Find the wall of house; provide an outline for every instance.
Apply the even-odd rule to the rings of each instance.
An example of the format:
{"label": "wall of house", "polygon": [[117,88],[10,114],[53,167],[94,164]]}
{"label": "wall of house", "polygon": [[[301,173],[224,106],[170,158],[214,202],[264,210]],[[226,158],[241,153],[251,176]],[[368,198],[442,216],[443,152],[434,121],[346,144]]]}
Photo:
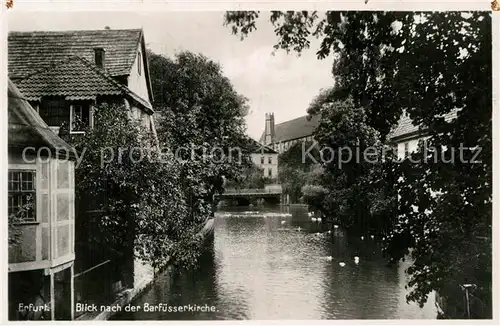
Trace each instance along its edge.
{"label": "wall of house", "polygon": [[418,138],[414,138],[398,141],[397,144],[397,158],[401,160],[405,158],[405,144],[408,144],[408,152],[410,153],[414,152],[418,149],[418,145],[420,140],[426,139],[429,137],[416,137]]}
{"label": "wall of house", "polygon": [[[252,161],[255,165],[264,170],[263,172],[263,176],[265,177],[269,177],[269,169],[271,169],[271,178],[277,178],[278,176],[278,154],[276,153],[266,153],[262,155],[261,153],[252,153],[251,155]],[[264,164],[261,163],[261,159],[263,155],[264,159]],[[271,158],[272,163],[270,165],[269,162],[269,158]]]}
{"label": "wall of house", "polygon": [[152,122],[153,116],[145,112],[137,106],[136,106],[132,104],[130,107],[130,109],[132,113],[132,117],[140,121],[141,125],[149,131],[153,131],[152,129],[153,125]]}
{"label": "wall of house", "polygon": [[9,151],[8,158],[8,170],[35,170],[36,190],[36,218],[34,222],[20,224],[16,225],[20,233],[20,242],[16,245],[9,247],[9,270],[14,271],[28,270],[53,267],[73,261],[75,256],[74,251],[74,162],[45,157],[37,158],[35,162],[30,162],[36,158],[32,156],[23,159],[22,154]]}
{"label": "wall of house", "polygon": [[147,82],[145,71],[144,59],[145,53],[142,53],[141,44],[138,45],[137,53],[141,53],[140,59],[142,57],[141,68],[141,73],[138,72],[139,55],[136,55],[136,57],[128,78],[128,85],[129,89],[149,102],[151,102],[151,100],[148,93]]}

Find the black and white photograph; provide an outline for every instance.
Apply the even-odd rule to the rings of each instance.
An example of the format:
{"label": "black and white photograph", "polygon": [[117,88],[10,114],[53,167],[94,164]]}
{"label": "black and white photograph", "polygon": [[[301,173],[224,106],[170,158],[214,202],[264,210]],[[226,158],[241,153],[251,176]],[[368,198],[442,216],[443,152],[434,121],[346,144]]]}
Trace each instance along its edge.
{"label": "black and white photograph", "polygon": [[494,318],[493,209],[493,113],[499,101],[498,65],[500,4],[494,1],[482,10],[346,10],[332,5],[331,10],[276,10],[38,11],[17,11],[15,7],[3,13],[5,32],[4,116],[7,115],[5,196],[8,225],[4,270],[7,281],[2,309],[5,321],[124,321],[303,320],[490,320]]}

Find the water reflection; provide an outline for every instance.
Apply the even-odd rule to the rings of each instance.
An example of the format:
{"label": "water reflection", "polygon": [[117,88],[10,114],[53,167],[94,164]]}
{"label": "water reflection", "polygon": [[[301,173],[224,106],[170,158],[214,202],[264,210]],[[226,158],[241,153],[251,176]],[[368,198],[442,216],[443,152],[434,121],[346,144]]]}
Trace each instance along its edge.
{"label": "water reflection", "polygon": [[[196,271],[170,271],[161,276],[150,290],[134,303],[141,306],[145,302],[152,304],[162,302],[171,305],[205,304],[217,306],[218,312],[203,312],[168,313],[164,312],[123,314],[118,319],[357,319],[436,318],[433,301],[421,309],[415,304],[406,304],[405,276],[404,271],[408,263],[402,263],[397,266],[387,267],[376,239],[349,238],[342,229],[336,229],[330,234],[321,229],[321,225],[310,221],[305,208],[293,208],[278,207],[257,210],[241,209],[228,209],[218,214],[215,224],[214,256],[205,257]],[[360,257],[358,262],[353,261],[355,256]]]}

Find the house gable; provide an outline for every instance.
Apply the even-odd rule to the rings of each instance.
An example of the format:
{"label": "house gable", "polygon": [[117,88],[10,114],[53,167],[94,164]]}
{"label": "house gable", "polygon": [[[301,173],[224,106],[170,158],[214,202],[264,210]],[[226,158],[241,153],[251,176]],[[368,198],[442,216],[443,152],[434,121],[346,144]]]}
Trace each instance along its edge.
{"label": "house gable", "polygon": [[141,32],[141,36],[138,42],[136,49],[135,57],[128,76],[127,79],[127,84],[129,89],[150,103],[152,103],[153,99],[152,89],[151,85],[148,62],[144,37]]}

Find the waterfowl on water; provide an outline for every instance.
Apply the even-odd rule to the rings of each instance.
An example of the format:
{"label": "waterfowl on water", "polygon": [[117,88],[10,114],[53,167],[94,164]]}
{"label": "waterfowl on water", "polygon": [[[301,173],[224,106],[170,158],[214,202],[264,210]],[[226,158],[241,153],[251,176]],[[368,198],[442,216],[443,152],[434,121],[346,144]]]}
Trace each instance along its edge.
{"label": "waterfowl on water", "polygon": [[334,227],[336,230],[339,226],[338,225],[334,225]]}
{"label": "waterfowl on water", "polygon": [[333,258],[332,256],[328,256],[327,255],[326,260],[330,261],[334,259]]}
{"label": "waterfowl on water", "polygon": [[346,265],[344,262],[339,262],[339,264],[342,268],[343,267]]}
{"label": "waterfowl on water", "polygon": [[330,234],[331,234],[331,230],[328,230],[327,233]]}
{"label": "waterfowl on water", "polygon": [[284,221],[281,221],[282,226],[283,225],[286,224],[286,221],[282,220]]}
{"label": "waterfowl on water", "polygon": [[357,256],[354,257],[354,261],[357,265],[359,262],[359,257]]}
{"label": "waterfowl on water", "polygon": [[318,221],[316,222],[321,222],[322,220],[320,217],[316,219]]}
{"label": "waterfowl on water", "polygon": [[374,235],[369,236],[372,238],[370,239],[374,239]]}
{"label": "waterfowl on water", "polygon": [[361,236],[361,240],[364,240],[364,236]]}
{"label": "waterfowl on water", "polygon": [[314,212],[308,212],[308,216],[310,217],[314,216]]}
{"label": "waterfowl on water", "polygon": [[311,220],[312,222],[316,222],[318,220],[316,218],[312,217]]}

